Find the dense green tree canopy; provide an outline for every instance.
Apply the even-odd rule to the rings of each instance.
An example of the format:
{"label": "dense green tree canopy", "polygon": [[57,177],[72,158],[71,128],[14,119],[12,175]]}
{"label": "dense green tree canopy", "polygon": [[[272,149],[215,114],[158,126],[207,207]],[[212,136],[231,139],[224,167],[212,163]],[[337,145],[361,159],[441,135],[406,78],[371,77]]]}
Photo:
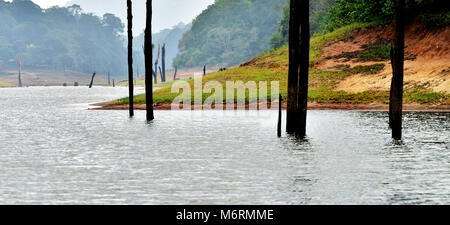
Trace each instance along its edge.
{"label": "dense green tree canopy", "polygon": [[174,63],[180,67],[199,67],[203,65],[215,66],[219,64],[226,66],[238,64],[255,56],[260,53],[270,49],[269,39],[277,29],[282,12],[276,9],[277,5],[283,4],[286,0],[216,0],[216,2],[201,13],[192,23],[192,28],[185,33],[179,44],[181,53],[175,58]]}
{"label": "dense green tree canopy", "polygon": [[[310,17],[311,35],[318,32],[323,31],[329,22],[329,18],[327,15],[327,10],[335,4],[335,0],[310,0]],[[289,1],[287,1],[283,9],[283,15],[279,27],[278,31],[274,33],[270,41],[273,48],[278,48],[282,46],[288,42],[289,17]]]}
{"label": "dense green tree canopy", "polygon": [[17,56],[22,55],[24,68],[62,70],[70,70],[89,73],[110,71],[114,74],[126,74],[126,52],[122,35],[124,26],[118,17],[112,14],[106,14],[101,18],[92,14],[83,13],[79,5],[67,7],[55,7],[43,10],[39,6],[28,0],[15,0],[11,2],[0,1],[0,67],[15,67],[17,62]]}

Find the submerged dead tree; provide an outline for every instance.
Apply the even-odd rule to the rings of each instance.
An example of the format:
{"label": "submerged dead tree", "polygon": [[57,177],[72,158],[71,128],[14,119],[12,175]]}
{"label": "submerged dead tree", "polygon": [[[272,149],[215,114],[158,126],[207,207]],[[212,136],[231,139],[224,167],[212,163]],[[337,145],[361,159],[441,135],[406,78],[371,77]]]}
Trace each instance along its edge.
{"label": "submerged dead tree", "polygon": [[289,60],[288,83],[287,105],[286,132],[292,135],[296,131],[297,110],[298,87],[299,67],[300,28],[300,19],[299,4],[299,0],[290,0],[290,10],[289,33]]}
{"label": "submerged dead tree", "polygon": [[[146,5],[146,23],[144,47],[145,65],[145,81],[146,103],[146,121],[150,121],[154,120],[153,101],[153,85],[150,72],[154,74],[152,66],[153,66],[152,61],[153,57],[152,40],[152,36],[151,32],[152,28],[152,0],[147,0]],[[156,82],[156,75],[155,77],[155,84]]]}
{"label": "submerged dead tree", "polygon": [[404,71],[404,59],[405,37],[404,28],[405,4],[405,0],[395,0],[394,3],[395,10],[394,15],[394,35],[392,43],[391,55],[391,59],[393,72],[393,76],[391,85],[390,98],[390,103],[389,116],[390,126],[392,129],[392,138],[398,140],[402,139],[402,122],[403,100],[403,93]]}
{"label": "submerged dead tree", "polygon": [[173,75],[173,80],[174,80],[178,79],[176,78],[177,74],[177,66],[175,66],[174,77]]}
{"label": "submerged dead tree", "polygon": [[157,74],[153,69],[152,72],[154,80],[154,83],[157,84],[158,83],[157,78]]}
{"label": "submerged dead tree", "polygon": [[154,65],[155,85],[157,82],[158,66],[158,64],[160,56],[160,45],[158,45],[158,50],[157,57],[155,61]]}
{"label": "submerged dead tree", "polygon": [[130,117],[134,117],[134,95],[133,76],[133,55],[132,57],[133,51],[133,45],[132,22],[133,18],[132,13],[132,2],[131,0],[127,0],[127,10],[128,30],[128,76],[129,96],[129,113]]}
{"label": "submerged dead tree", "polygon": [[161,67],[162,65],[161,78],[162,82],[166,82],[166,67],[165,62],[166,48],[166,44],[164,43],[162,47],[161,54]]}
{"label": "submerged dead tree", "polygon": [[203,76],[206,76],[206,65],[204,65],[203,70]]}
{"label": "submerged dead tree", "polygon": [[297,102],[297,117],[296,136],[303,138],[306,136],[307,107],[308,101],[308,94],[309,72],[310,40],[310,25],[309,18],[310,4],[309,0],[300,0],[300,26],[301,30],[300,35],[300,53],[299,64],[300,68],[299,79],[298,95]]}
{"label": "submerged dead tree", "polygon": [[279,137],[283,136],[282,135],[282,96],[283,95],[279,94],[279,101],[278,118],[277,135]]}
{"label": "submerged dead tree", "polygon": [[92,88],[95,76],[96,76],[96,72],[94,72],[91,78],[91,79],[90,83],[89,88]]}
{"label": "submerged dead tree", "polygon": [[22,87],[21,71],[22,62],[22,58],[19,54],[18,59],[18,87]]}

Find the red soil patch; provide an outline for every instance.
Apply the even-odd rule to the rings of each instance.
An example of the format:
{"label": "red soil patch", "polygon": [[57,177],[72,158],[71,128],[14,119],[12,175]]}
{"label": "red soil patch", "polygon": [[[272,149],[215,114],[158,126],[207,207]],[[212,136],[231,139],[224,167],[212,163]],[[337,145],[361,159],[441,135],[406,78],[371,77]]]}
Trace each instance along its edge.
{"label": "red soil patch", "polygon": [[[417,22],[408,25],[405,30],[405,41],[406,47],[405,52],[405,56],[414,55],[428,59],[435,58],[449,57],[450,27],[438,29],[439,28],[431,29],[425,29],[424,26]],[[352,52],[362,50],[363,45],[373,44],[381,40],[388,40],[392,39],[393,33],[393,25],[386,26],[378,26],[374,28],[365,28],[353,31],[350,38],[332,44],[324,48],[322,56],[324,58],[336,56],[346,52]]]}

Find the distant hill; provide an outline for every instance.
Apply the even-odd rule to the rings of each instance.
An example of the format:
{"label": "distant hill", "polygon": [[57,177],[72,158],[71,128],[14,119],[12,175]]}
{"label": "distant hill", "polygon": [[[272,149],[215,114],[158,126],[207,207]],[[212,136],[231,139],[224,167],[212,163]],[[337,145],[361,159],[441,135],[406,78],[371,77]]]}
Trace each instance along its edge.
{"label": "distant hill", "polygon": [[[179,24],[170,29],[165,29],[157,33],[152,34],[152,41],[155,45],[153,53],[153,62],[155,62],[157,55],[157,51],[158,45],[161,46],[166,43],[166,69],[172,69],[173,61],[176,56],[179,52],[178,44],[182,37],[185,32],[191,28],[191,24],[178,23]],[[141,50],[139,53],[139,59],[138,65],[139,64],[143,71],[144,59],[142,51],[142,46],[144,45],[144,35],[143,33],[134,39],[134,50],[136,51]]]}
{"label": "distant hill", "polygon": [[214,4],[210,6],[194,19],[192,26],[184,35],[179,44],[180,52],[174,61],[174,63],[183,68],[190,67],[198,67],[204,65],[215,66],[219,64],[226,66],[236,65],[253,57],[269,49],[270,45],[269,41],[274,32],[278,29],[282,13],[281,8],[286,4],[286,0],[216,0]]}
{"label": "distant hill", "polygon": [[83,13],[79,6],[61,7],[54,7],[44,10],[30,0],[15,0],[11,2],[0,0],[0,68],[9,69],[17,67],[17,61],[19,54],[22,58],[23,69],[63,71],[67,70],[86,73],[96,72],[105,74],[109,70],[113,76],[126,74],[126,51],[122,34],[124,29],[124,25],[119,18],[112,14],[106,14],[101,17],[90,14]]}

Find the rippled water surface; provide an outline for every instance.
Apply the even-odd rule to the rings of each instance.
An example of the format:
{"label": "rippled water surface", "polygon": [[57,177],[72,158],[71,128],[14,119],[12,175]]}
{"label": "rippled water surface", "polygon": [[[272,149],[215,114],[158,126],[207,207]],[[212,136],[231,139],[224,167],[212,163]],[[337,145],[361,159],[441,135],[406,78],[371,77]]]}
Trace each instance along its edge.
{"label": "rippled water surface", "polygon": [[379,112],[325,111],[310,111],[308,121],[308,140],[301,142],[289,137],[276,138],[276,122],[277,116],[275,111],[254,112],[218,112],[156,111],[156,121],[145,124],[145,112],[137,112],[135,119],[129,120],[126,111],[98,111],[86,110],[90,103],[110,100],[128,95],[125,88],[70,88],[56,87],[38,88],[0,89],[0,204],[7,204],[450,204],[450,114],[428,113],[405,113],[405,139],[401,144],[391,141],[387,123],[387,113]]}

